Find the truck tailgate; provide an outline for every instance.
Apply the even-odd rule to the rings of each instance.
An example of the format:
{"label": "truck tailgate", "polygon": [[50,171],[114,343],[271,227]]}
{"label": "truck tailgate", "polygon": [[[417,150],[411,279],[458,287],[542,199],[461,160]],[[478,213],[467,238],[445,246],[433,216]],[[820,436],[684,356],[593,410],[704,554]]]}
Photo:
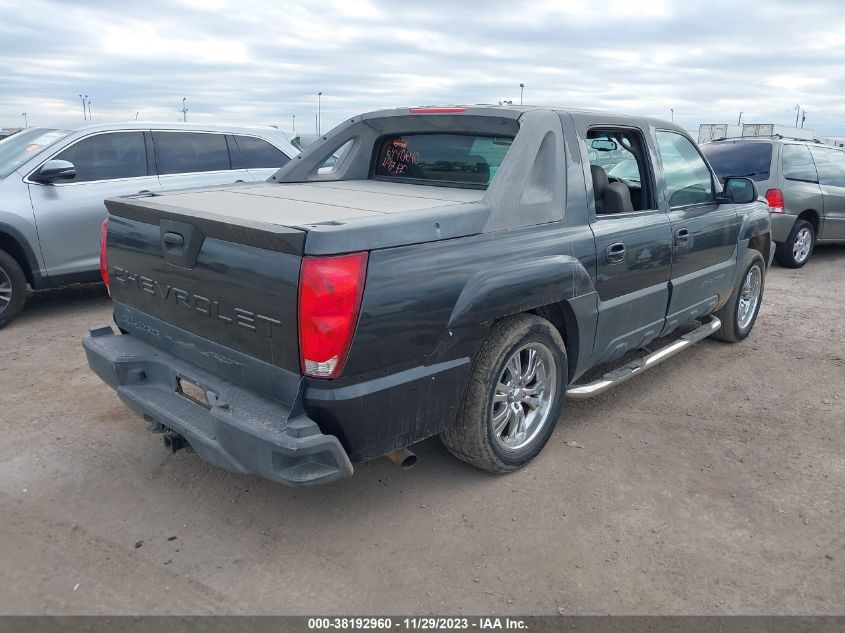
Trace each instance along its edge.
{"label": "truck tailgate", "polygon": [[116,322],[122,329],[159,348],[215,374],[286,403],[294,402],[300,376],[297,331],[297,288],[305,234],[303,230],[186,209],[159,202],[156,198],[111,199],[105,203],[110,213],[107,242],[108,266]]}

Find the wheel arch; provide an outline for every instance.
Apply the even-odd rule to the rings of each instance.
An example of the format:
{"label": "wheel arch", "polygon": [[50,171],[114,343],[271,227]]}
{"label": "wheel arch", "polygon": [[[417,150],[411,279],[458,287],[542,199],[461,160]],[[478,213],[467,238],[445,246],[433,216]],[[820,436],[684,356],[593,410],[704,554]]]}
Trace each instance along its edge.
{"label": "wheel arch", "polygon": [[764,233],[753,236],[749,239],[748,248],[756,250],[762,254],[765,262],[768,264],[770,260],[770,252],[772,245],[771,237],[770,233]]}
{"label": "wheel arch", "polygon": [[16,229],[4,224],[0,224],[0,249],[6,252],[16,261],[23,271],[27,281],[32,287],[37,287],[41,278],[38,268],[37,261],[31,249]]}
{"label": "wheel arch", "polygon": [[819,236],[820,226],[820,214],[814,209],[806,209],[797,216],[797,220],[804,220],[809,222],[813,225],[814,231],[817,238]]}
{"label": "wheel arch", "polygon": [[567,347],[569,379],[573,380],[586,370],[592,352],[597,316],[597,301],[593,282],[588,272],[577,258],[565,255],[557,255],[534,258],[515,264],[498,266],[478,272],[465,285],[454,307],[449,320],[449,328],[483,328],[487,330],[503,318],[524,313],[534,314],[549,320],[560,333]]}
{"label": "wheel arch", "polygon": [[577,370],[579,356],[581,352],[582,342],[580,338],[578,321],[570,304],[565,300],[531,309],[527,312],[548,320],[557,330],[565,343],[567,358],[567,376],[571,377]]}

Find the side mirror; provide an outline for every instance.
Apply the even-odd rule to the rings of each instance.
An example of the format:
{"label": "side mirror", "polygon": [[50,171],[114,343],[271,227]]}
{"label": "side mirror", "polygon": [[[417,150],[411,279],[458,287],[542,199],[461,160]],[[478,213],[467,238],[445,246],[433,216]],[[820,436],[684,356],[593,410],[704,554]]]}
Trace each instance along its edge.
{"label": "side mirror", "polygon": [[54,159],[46,162],[34,176],[34,180],[47,184],[62,180],[71,180],[77,176],[75,167],[71,162],[63,160]]}
{"label": "side mirror", "polygon": [[725,198],[724,202],[730,202],[736,204],[747,204],[755,201],[758,196],[756,185],[752,179],[741,177],[730,177],[725,180],[722,197]]}

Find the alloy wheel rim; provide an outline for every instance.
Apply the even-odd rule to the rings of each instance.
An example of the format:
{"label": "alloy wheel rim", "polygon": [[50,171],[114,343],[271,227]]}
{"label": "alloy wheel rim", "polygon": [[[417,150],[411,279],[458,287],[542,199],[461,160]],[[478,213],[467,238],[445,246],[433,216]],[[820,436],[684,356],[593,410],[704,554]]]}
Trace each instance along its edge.
{"label": "alloy wheel rim", "polygon": [[529,445],[548,424],[556,387],[556,364],[550,349],[541,343],[533,342],[520,347],[512,354],[501,372],[494,391],[490,417],[494,441],[505,452],[517,452]]}
{"label": "alloy wheel rim", "polygon": [[739,301],[737,308],[737,323],[740,330],[745,330],[750,324],[756,311],[759,301],[762,283],[762,272],[759,266],[755,264],[748,272],[741,288]]}
{"label": "alloy wheel rim", "polygon": [[811,231],[805,227],[799,230],[796,236],[793,246],[793,257],[797,263],[801,263],[806,260],[810,253],[812,245],[812,238]]}
{"label": "alloy wheel rim", "polygon": [[10,278],[4,269],[0,268],[0,314],[4,311],[10,303],[12,298],[12,286]]}

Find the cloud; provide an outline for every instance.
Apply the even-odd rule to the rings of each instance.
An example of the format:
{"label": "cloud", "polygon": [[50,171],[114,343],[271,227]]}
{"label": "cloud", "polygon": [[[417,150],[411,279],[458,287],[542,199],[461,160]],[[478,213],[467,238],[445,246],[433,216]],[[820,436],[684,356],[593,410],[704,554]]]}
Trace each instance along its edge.
{"label": "cloud", "polygon": [[358,112],[402,105],[496,102],[501,99],[519,99],[519,82],[525,83],[525,102],[629,112],[669,118],[672,107],[677,121],[694,130],[699,123],[735,121],[742,110],[744,122],[793,123],[795,103],[807,108],[807,126],[822,134],[845,135],[845,6],[835,2],[776,0],[742,9],[725,0],[703,2],[670,0],[589,2],[580,0],[515,3],[503,0],[468,3],[434,0],[424,3],[335,0],[276,3],[217,0],[150,1],[124,4],[102,1],[68,3],[37,0],[28,3],[0,1],[0,126],[19,125],[25,110],[31,123],[81,124],[79,94],[89,94],[96,120],[150,119],[175,121],[186,96],[190,119],[280,125],[289,129],[294,114],[300,131],[313,131],[318,91],[322,91],[323,130]]}

